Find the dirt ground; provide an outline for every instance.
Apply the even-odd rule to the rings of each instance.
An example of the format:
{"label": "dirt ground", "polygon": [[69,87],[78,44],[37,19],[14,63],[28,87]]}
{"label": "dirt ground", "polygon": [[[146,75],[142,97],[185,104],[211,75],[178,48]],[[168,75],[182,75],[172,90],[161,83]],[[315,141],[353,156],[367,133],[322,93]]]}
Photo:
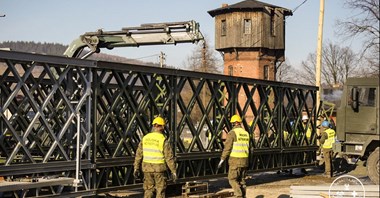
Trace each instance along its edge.
{"label": "dirt ground", "polygon": [[[356,177],[365,185],[374,185],[367,176],[366,168],[361,161],[357,165],[353,165],[349,168],[347,173],[345,172],[335,173],[333,178],[329,178],[323,177],[323,170],[318,167],[314,167],[306,169],[308,173],[304,174],[298,169],[293,170],[293,174],[283,173],[277,174],[277,172],[268,172],[255,174],[251,175],[253,177],[247,180],[247,198],[290,198],[290,185],[329,185],[338,177],[346,174],[351,175]],[[220,185],[219,187],[216,187],[216,190],[223,190],[222,189],[231,191],[233,190],[229,187],[228,180],[224,179],[221,181],[215,182],[215,184],[211,182],[210,189],[212,189],[213,185]]]}
{"label": "dirt ground", "polygon": [[[333,178],[329,178],[323,177],[323,170],[319,167],[306,168],[307,174],[302,173],[299,169],[294,169],[292,174],[282,172],[278,174],[277,172],[269,172],[253,174],[249,175],[250,179],[247,179],[247,198],[290,198],[290,186],[295,185],[329,185],[339,176],[347,174],[357,178],[365,185],[374,185],[367,176],[367,172],[362,162],[359,162],[355,165],[351,165],[343,171],[338,173],[335,173]],[[233,191],[228,182],[227,178],[222,178],[220,179],[208,181],[209,188],[208,193],[214,193],[228,191],[232,192]],[[115,197],[128,197],[133,198],[138,197],[142,197],[142,191],[141,191],[127,195],[122,193]],[[178,195],[166,196],[170,198],[181,198],[180,191]]]}

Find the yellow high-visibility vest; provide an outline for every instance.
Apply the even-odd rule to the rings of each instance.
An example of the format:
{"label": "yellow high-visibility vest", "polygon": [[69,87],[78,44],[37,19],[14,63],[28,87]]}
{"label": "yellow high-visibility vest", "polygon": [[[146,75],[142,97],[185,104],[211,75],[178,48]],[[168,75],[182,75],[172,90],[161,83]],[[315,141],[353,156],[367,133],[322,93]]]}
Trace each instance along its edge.
{"label": "yellow high-visibility vest", "polygon": [[246,131],[242,128],[237,128],[233,129],[236,135],[237,140],[233,143],[233,145],[232,150],[230,155],[231,157],[244,158],[248,158],[249,150],[249,135],[247,131]]}
{"label": "yellow high-visibility vest", "polygon": [[332,145],[335,141],[335,131],[332,129],[328,129],[324,131],[327,133],[328,137],[325,141],[323,145],[323,148],[328,149],[332,148]]}
{"label": "yellow high-visibility vest", "polygon": [[308,127],[305,125],[302,126],[307,127],[306,131],[306,135],[307,139],[310,139],[311,137],[312,130]]}
{"label": "yellow high-visibility vest", "polygon": [[288,134],[288,131],[283,131],[283,139],[285,139],[286,140],[288,136],[289,132]]}
{"label": "yellow high-visibility vest", "polygon": [[157,132],[153,132],[144,136],[142,141],[143,147],[143,162],[157,164],[163,164],[165,163],[163,151],[164,147],[165,136],[161,133]]}

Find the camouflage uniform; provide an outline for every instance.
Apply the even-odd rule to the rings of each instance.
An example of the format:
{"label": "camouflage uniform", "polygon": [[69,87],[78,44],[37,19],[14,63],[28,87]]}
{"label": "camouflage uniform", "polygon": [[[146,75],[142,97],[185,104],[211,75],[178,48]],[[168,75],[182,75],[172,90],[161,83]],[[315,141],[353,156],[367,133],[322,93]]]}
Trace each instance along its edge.
{"label": "camouflage uniform", "polygon": [[[165,171],[167,171],[167,165],[172,173],[176,173],[176,168],[172,148],[170,144],[165,140],[163,149],[163,153],[165,161],[163,164],[159,164],[147,163],[143,161],[143,141],[141,141],[136,152],[135,160],[134,165],[135,169],[139,169],[142,164],[142,170],[144,174],[144,180],[143,184],[144,192],[144,198],[149,198],[153,197],[155,190],[156,192],[156,198],[165,198],[166,182],[167,179],[165,175]],[[162,133],[160,132],[154,132],[157,133]]]}
{"label": "camouflage uniform", "polygon": [[233,131],[237,128],[242,128],[240,125],[239,126],[235,126],[228,134],[226,141],[224,145],[224,149],[222,153],[221,160],[225,161],[225,160],[228,156],[229,158],[228,162],[229,164],[228,179],[230,184],[233,189],[236,196],[237,197],[245,197],[246,191],[246,182],[245,180],[248,164],[249,163],[248,158],[229,157],[231,153],[233,147],[233,143],[237,141],[237,137],[235,131]]}
{"label": "camouflage uniform", "polygon": [[332,146],[332,142],[336,141],[335,140],[335,131],[332,129],[328,128],[326,129],[325,129],[320,140],[321,145],[322,143],[322,148],[325,164],[325,176],[329,177],[330,179],[333,175],[332,160],[333,153]]}

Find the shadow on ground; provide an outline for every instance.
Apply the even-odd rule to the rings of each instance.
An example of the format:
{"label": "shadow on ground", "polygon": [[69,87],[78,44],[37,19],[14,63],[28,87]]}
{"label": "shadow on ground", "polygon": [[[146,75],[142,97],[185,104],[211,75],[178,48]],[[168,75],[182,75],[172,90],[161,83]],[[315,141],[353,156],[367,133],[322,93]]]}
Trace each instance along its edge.
{"label": "shadow on ground", "polygon": [[[324,164],[318,166],[310,167],[307,169],[307,174],[302,173],[298,168],[292,170],[292,174],[288,171],[275,172],[277,171],[259,173],[249,174],[249,178],[246,180],[247,184],[247,189],[256,194],[248,195],[247,193],[247,197],[252,198],[270,198],[274,197],[279,198],[290,198],[289,189],[290,185],[298,185],[303,184],[307,185],[314,184],[327,184],[332,182],[336,178],[342,175],[347,174],[353,175],[359,178],[365,184],[367,183],[372,184],[366,174],[366,169],[360,163],[351,165],[344,160],[339,159],[334,161],[334,178],[327,178],[323,177],[324,169]],[[227,190],[232,190],[227,178],[218,178],[204,182],[208,182],[208,193],[215,193]],[[181,187],[184,183],[169,186],[167,189],[167,197],[176,198],[181,197]],[[142,189],[139,189],[136,194],[120,194],[112,196],[106,196],[109,197],[126,197],[133,198],[142,197],[143,193]],[[277,191],[280,187],[283,190],[274,196],[268,196],[266,192]]]}
{"label": "shadow on ground", "polygon": [[[288,198],[291,196],[287,195],[284,194],[277,197],[278,198]],[[259,195],[254,198],[264,198],[264,195]]]}

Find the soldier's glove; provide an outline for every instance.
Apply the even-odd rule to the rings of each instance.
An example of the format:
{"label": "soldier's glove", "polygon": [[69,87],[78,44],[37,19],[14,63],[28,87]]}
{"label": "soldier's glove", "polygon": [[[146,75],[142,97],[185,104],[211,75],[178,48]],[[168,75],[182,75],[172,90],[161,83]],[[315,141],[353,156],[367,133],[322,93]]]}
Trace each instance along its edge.
{"label": "soldier's glove", "polygon": [[172,179],[175,184],[177,180],[177,176],[176,173],[172,173]]}
{"label": "soldier's glove", "polygon": [[136,179],[140,177],[140,171],[138,169],[134,169],[133,175],[135,179]]}
{"label": "soldier's glove", "polygon": [[220,169],[224,161],[224,160],[221,159],[217,167],[217,169]]}

